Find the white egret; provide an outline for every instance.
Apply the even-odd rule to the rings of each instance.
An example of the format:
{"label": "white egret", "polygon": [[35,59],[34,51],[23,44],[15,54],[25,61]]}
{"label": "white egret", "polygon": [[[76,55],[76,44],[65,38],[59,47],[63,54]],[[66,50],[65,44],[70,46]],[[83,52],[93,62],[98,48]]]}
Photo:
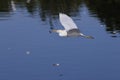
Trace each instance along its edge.
{"label": "white egret", "polygon": [[52,32],[55,32],[59,34],[59,36],[64,37],[76,37],[81,36],[86,38],[93,39],[93,37],[91,36],[83,35],[85,34],[81,33],[77,26],[74,22],[68,15],[61,13],[59,13],[59,18],[60,22],[64,28],[64,30],[58,30],[52,29]]}

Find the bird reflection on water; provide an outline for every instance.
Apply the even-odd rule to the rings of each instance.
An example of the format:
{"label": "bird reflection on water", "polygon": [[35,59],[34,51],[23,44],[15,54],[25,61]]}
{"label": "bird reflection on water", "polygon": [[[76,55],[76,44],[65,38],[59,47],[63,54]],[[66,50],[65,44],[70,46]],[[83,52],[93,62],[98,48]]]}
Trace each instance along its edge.
{"label": "bird reflection on water", "polygon": [[67,15],[63,13],[59,13],[59,19],[62,25],[62,26],[66,29],[62,30],[51,29],[51,32],[55,32],[59,34],[60,37],[80,37],[78,36],[84,37],[90,39],[94,39],[94,37],[85,35],[82,33],[80,31],[77,26],[71,18]]}

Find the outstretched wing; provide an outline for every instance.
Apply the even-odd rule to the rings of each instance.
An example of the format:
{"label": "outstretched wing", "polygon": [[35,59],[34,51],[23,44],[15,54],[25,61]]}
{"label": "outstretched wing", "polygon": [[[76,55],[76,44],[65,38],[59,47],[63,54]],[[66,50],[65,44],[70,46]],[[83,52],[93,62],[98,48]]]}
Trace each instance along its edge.
{"label": "outstretched wing", "polygon": [[74,29],[78,29],[76,25],[72,19],[68,16],[66,14],[60,13],[59,14],[59,18],[61,23],[67,32],[68,31]]}

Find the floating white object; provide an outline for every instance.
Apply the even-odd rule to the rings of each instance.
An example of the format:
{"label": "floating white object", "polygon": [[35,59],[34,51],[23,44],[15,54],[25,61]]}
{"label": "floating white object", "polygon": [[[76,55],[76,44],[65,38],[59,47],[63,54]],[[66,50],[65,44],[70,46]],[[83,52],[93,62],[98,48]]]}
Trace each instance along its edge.
{"label": "floating white object", "polygon": [[52,65],[54,66],[60,66],[60,64],[56,63],[54,64]]}
{"label": "floating white object", "polygon": [[30,51],[26,51],[26,54],[29,55],[30,53]]}

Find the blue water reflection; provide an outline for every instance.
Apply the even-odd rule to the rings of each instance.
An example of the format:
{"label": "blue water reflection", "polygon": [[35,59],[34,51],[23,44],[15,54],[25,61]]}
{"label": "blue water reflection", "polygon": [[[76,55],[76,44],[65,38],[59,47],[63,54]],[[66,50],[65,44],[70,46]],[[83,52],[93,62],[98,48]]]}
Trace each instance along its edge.
{"label": "blue water reflection", "polygon": [[[32,15],[28,12],[25,6],[26,2],[21,0],[21,2],[17,2],[17,0],[15,0],[16,6],[16,11],[11,11],[9,12],[5,11],[9,17],[1,15],[2,17],[3,18],[7,18],[4,20],[0,20],[0,80],[120,80],[120,62],[119,64],[120,58],[120,53],[119,55],[120,49],[119,50],[120,45],[119,34],[118,32],[117,38],[109,37],[114,34],[108,34],[105,29],[106,24],[102,25],[98,18],[94,17],[91,16],[88,9],[86,5],[82,3],[81,3],[76,12],[73,8],[73,12],[67,11],[66,14],[70,15],[83,33],[92,35],[96,38],[92,40],[91,40],[83,38],[62,38],[60,37],[56,34],[51,34],[49,33],[50,27],[61,28],[63,28],[62,27],[58,19],[58,12],[51,14],[48,9],[42,12],[47,12],[45,16],[44,17],[44,13],[42,16],[42,20],[40,17],[41,9],[35,8],[35,13],[34,10]],[[60,64],[60,66],[54,66],[52,65],[56,63]],[[0,12],[0,14],[4,13]],[[34,0],[37,1],[39,0]]]}

